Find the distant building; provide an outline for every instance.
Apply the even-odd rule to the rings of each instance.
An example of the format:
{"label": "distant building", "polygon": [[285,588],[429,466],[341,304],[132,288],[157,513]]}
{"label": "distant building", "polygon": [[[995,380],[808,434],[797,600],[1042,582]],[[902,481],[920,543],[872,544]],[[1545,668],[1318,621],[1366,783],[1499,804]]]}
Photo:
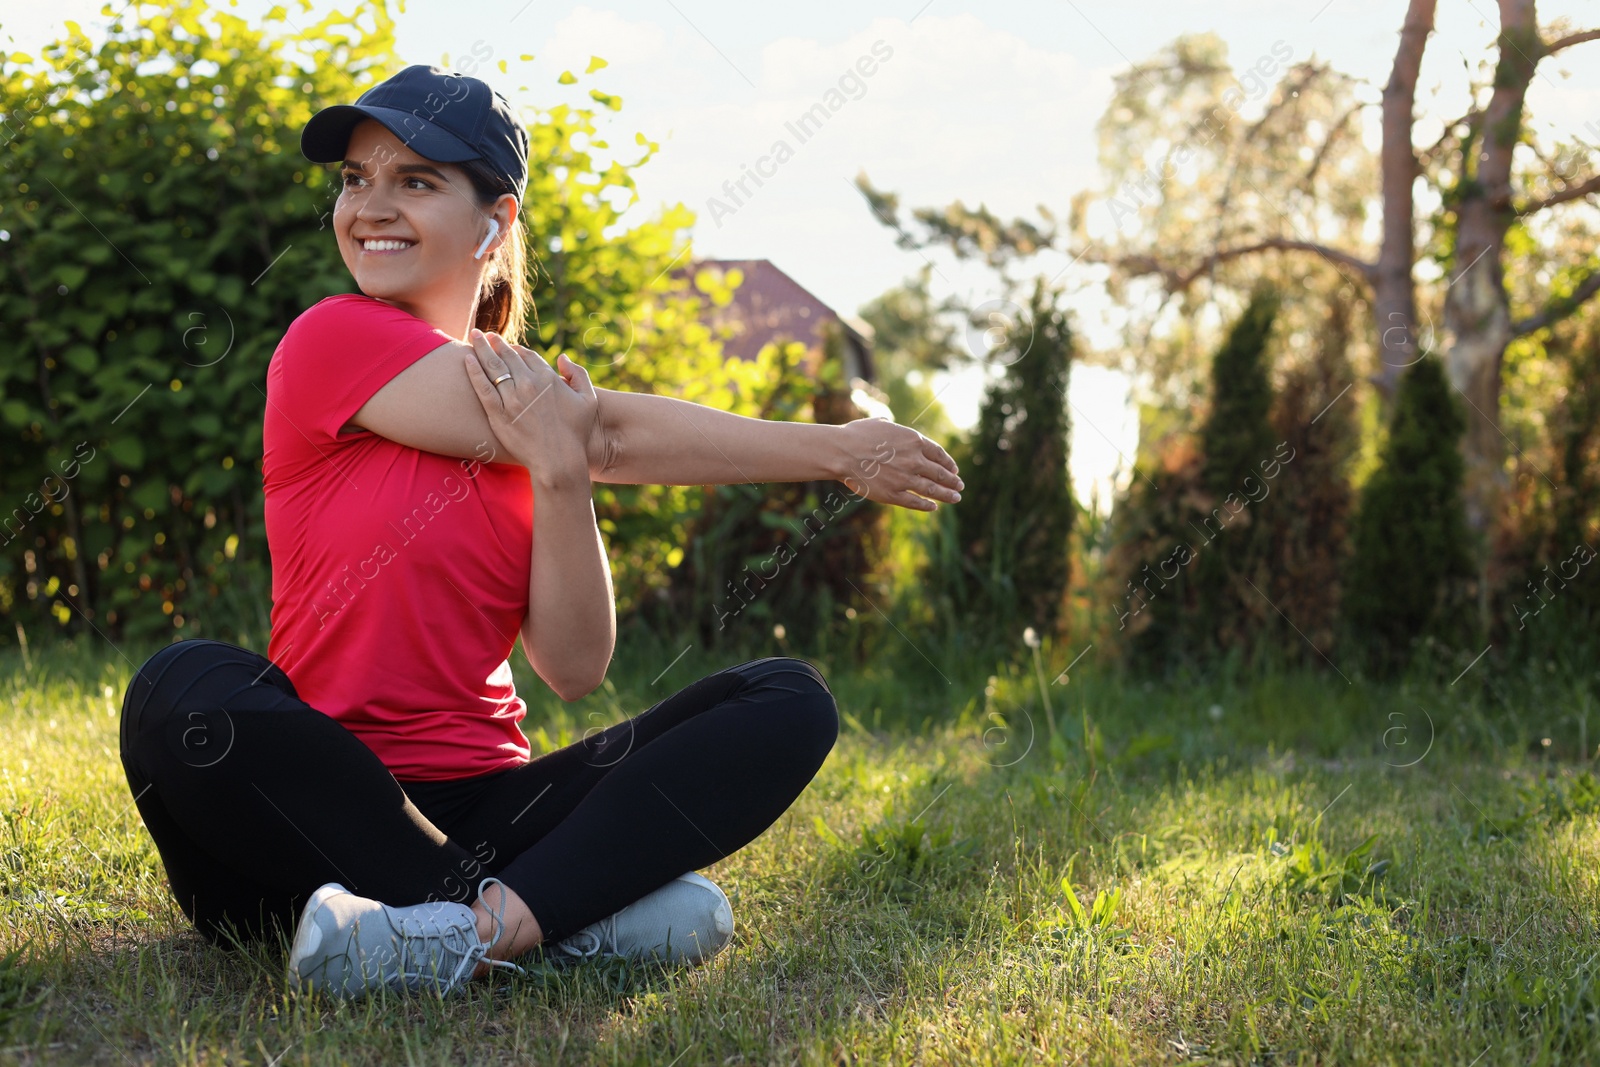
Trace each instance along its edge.
{"label": "distant building", "polygon": [[841,333],[845,380],[851,383],[851,400],[860,413],[857,417],[892,417],[885,394],[875,385],[876,371],[872,356],[872,327],[858,318],[844,319],[767,259],[737,260],[703,259],[673,271],[688,282],[703,268],[724,272],[737,268],[744,276],[728,306],[707,308],[704,313],[714,327],[733,326],[733,335],[724,342],[724,353],[743,359],[754,359],[766,344],[797,340],[806,345],[812,370],[821,356],[825,324],[836,324]]}

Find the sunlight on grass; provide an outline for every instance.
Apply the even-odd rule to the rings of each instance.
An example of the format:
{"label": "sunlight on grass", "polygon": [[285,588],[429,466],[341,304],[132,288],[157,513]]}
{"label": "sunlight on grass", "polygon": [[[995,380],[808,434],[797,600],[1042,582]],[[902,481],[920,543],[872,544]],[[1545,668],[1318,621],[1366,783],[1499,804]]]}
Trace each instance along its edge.
{"label": "sunlight on grass", "polygon": [[[1316,677],[1269,677],[1249,686],[1145,687],[1085,672],[1051,694],[1052,740],[1031,667],[951,684],[945,707],[893,707],[884,679],[827,671],[846,718],[838,745],[812,786],[766,835],[710,870],[734,901],[737,941],[708,968],[676,972],[605,965],[481,982],[451,1001],[385,997],[349,1006],[288,995],[277,947],[221,953],[187,929],[129,795],[117,755],[117,715],[130,664],[89,650],[0,663],[0,914],[0,1058],[7,1062],[282,1063],[621,1062],[625,1063],[1146,1062],[1586,1062],[1600,1057],[1596,892],[1600,890],[1600,785],[1582,769],[1542,757],[1561,713],[1530,709],[1496,717],[1489,697],[1345,687]],[[581,704],[542,703],[526,679],[536,751],[645,707],[697,675],[687,662],[652,688],[648,674],[617,678]],[[1426,704],[1438,736],[1403,750],[1391,716]],[[1536,708],[1572,707],[1574,698],[1548,692]]]}

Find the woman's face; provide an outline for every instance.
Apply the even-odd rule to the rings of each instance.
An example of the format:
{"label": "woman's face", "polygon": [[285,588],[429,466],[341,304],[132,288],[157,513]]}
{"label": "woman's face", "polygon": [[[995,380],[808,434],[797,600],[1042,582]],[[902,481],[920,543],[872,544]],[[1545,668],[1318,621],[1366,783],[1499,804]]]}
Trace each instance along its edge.
{"label": "woman's face", "polygon": [[353,129],[340,173],[341,189],[334,209],[334,228],[342,257],[363,294],[408,308],[461,299],[471,302],[483,270],[506,231],[506,219],[482,260],[472,256],[488,231],[489,214],[478,208],[470,180],[460,167],[420,157],[377,120],[364,119]]}

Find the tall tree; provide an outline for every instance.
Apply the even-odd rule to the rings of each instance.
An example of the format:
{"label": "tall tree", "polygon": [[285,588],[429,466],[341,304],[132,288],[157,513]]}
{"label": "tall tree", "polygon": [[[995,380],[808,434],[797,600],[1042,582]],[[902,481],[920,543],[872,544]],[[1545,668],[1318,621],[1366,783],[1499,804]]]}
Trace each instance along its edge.
{"label": "tall tree", "polygon": [[1116,519],[1124,533],[1112,568],[1126,585],[1117,628],[1130,634],[1133,654],[1151,664],[1167,667],[1229,652],[1251,659],[1280,634],[1271,596],[1277,503],[1272,497],[1293,454],[1279,450],[1269,417],[1272,406],[1269,347],[1280,302],[1277,292],[1265,285],[1258,288],[1216,352],[1210,367],[1210,403],[1197,435],[1185,434],[1148,451],[1161,453],[1153,471],[1139,474],[1137,485]]}
{"label": "tall tree", "polygon": [[[1092,236],[1081,223],[1063,235],[1043,208],[1046,227],[955,206],[913,211],[914,233],[894,215],[895,197],[871,189],[867,194],[881,220],[897,229],[906,247],[946,243],[959,254],[983,254],[992,262],[1010,262],[1048,248],[1113,267],[1114,277],[1156,279],[1167,294],[1180,294],[1241,260],[1273,252],[1313,258],[1371,299],[1375,385],[1392,393],[1399,374],[1435,343],[1431,316],[1419,313],[1414,268],[1419,220],[1412,190],[1419,175],[1434,185],[1448,206],[1431,238],[1448,249],[1447,275],[1430,292],[1430,304],[1443,307],[1444,356],[1448,380],[1468,407],[1461,447],[1466,467],[1466,520],[1478,538],[1483,612],[1491,583],[1488,547],[1504,480],[1504,443],[1500,423],[1501,368],[1509,343],[1552,327],[1600,291],[1600,259],[1592,255],[1555,272],[1551,285],[1514,303],[1505,271],[1508,235],[1558,208],[1600,195],[1600,173],[1569,177],[1514,167],[1517,145],[1533,143],[1525,118],[1526,89],[1542,63],[1572,47],[1600,39],[1600,29],[1539,28],[1535,0],[1498,0],[1500,24],[1491,78],[1474,89],[1467,108],[1432,146],[1416,147],[1416,83],[1433,25],[1436,0],[1409,0],[1382,105],[1383,134],[1377,181],[1352,203],[1343,193],[1356,170],[1328,172],[1330,161],[1360,159],[1352,124],[1359,102],[1346,114],[1306,121],[1306,102],[1339,100],[1339,78],[1313,60],[1290,66],[1257,123],[1235,121],[1246,92],[1210,104],[1219,75],[1216,57],[1188,38],[1120,78],[1106,120],[1135,129],[1169,105],[1192,135],[1164,137],[1164,156],[1153,165],[1145,156],[1150,138],[1132,138],[1115,189],[1147,190],[1155,202],[1150,219],[1170,225],[1137,227],[1133,238]],[[1360,219],[1372,201],[1381,213],[1378,247],[1362,248],[1357,230],[1328,235],[1318,229],[1313,203],[1335,217]],[[1287,117],[1306,151],[1261,158],[1263,138]],[[1239,209],[1237,187],[1286,204],[1258,213]],[[1196,158],[1202,174],[1191,183],[1173,179]],[[1285,180],[1285,171],[1298,167],[1299,180]],[[1546,162],[1550,155],[1533,144],[1535,157]]]}
{"label": "tall tree", "polygon": [[1356,521],[1345,611],[1355,642],[1365,650],[1370,665],[1381,674],[1397,671],[1409,661],[1418,640],[1440,629],[1460,633],[1460,615],[1446,610],[1460,591],[1460,581],[1471,573],[1461,494],[1463,460],[1455,445],[1465,421],[1438,357],[1425,355],[1403,375],[1380,467],[1364,485]]}
{"label": "tall tree", "polygon": [[1455,250],[1444,301],[1444,326],[1452,339],[1446,355],[1450,382],[1470,406],[1465,437],[1467,522],[1472,529],[1485,533],[1497,509],[1504,480],[1504,446],[1499,424],[1501,369],[1507,347],[1513,339],[1544,329],[1566,317],[1600,289],[1600,257],[1586,265],[1586,276],[1568,293],[1552,293],[1542,308],[1521,318],[1514,317],[1505,281],[1506,236],[1514,225],[1552,207],[1600,194],[1600,173],[1543,197],[1526,198],[1513,189],[1513,153],[1526,134],[1524,116],[1526,91],[1539,62],[1575,44],[1600,38],[1600,29],[1547,39],[1537,29],[1535,0],[1500,0],[1499,55],[1488,103],[1473,108],[1452,129],[1461,130],[1457,183],[1454,188]]}
{"label": "tall tree", "polygon": [[[1043,223],[1001,219],[983,207],[915,208],[904,218],[896,194],[865,189],[877,219],[894,228],[906,248],[942,243],[1001,272],[1049,247],[1085,262],[1110,266],[1106,289],[1123,313],[1125,364],[1162,398],[1180,404],[1205,395],[1205,371],[1225,329],[1212,304],[1243,304],[1258,279],[1269,278],[1286,292],[1322,294],[1363,282],[1339,256],[1277,257],[1266,262],[1243,255],[1204,258],[1209,250],[1302,240],[1326,249],[1360,231],[1376,176],[1375,161],[1359,140],[1356,81],[1317,59],[1291,64],[1292,55],[1282,46],[1236,74],[1220,37],[1185,35],[1115,78],[1113,98],[1098,126],[1100,163],[1106,179],[1104,195],[1080,193],[1063,221],[1041,204]],[[1311,328],[1321,315],[1305,315],[1293,301],[1282,310],[1289,328]],[[1262,113],[1247,120],[1242,111],[1259,103]]]}
{"label": "tall tree", "polygon": [[987,389],[976,428],[954,453],[968,487],[954,511],[961,557],[960,588],[944,591],[968,623],[1005,645],[1029,626],[1042,633],[1056,632],[1062,619],[1070,574],[1069,538],[1074,511],[1068,467],[1069,427],[1066,397],[1074,344],[1065,314],[1056,306],[1057,294],[1038,278],[1025,310],[994,354],[1006,362],[1006,373]]}
{"label": "tall tree", "polygon": [[1311,344],[1296,346],[1279,362],[1284,364],[1273,415],[1275,455],[1281,450],[1288,459],[1286,476],[1276,479],[1272,487],[1273,541],[1270,551],[1271,585],[1262,587],[1299,632],[1285,631],[1282,636],[1298,651],[1301,661],[1317,668],[1338,661],[1338,620],[1348,548],[1348,524],[1353,505],[1350,468],[1359,440],[1355,406],[1345,399],[1353,383],[1347,350],[1351,343],[1354,298],[1333,298]]}
{"label": "tall tree", "polygon": [[1274,438],[1268,415],[1272,406],[1268,347],[1280,302],[1277,292],[1263,286],[1255,293],[1214,358],[1211,374],[1213,402],[1199,433],[1203,457],[1199,479],[1209,507],[1198,518],[1208,546],[1199,550],[1196,572],[1204,630],[1221,646],[1247,646],[1263,632],[1272,606],[1264,601],[1263,583],[1269,583],[1268,554],[1272,538],[1270,513],[1276,509],[1263,466],[1282,462],[1274,453]]}

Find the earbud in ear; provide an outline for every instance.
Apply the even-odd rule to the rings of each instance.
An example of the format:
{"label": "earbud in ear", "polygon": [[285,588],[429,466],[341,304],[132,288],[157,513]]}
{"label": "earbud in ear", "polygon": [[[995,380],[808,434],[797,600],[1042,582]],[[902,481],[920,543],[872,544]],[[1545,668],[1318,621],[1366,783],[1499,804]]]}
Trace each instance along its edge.
{"label": "earbud in ear", "polygon": [[491,242],[499,231],[499,224],[496,218],[489,219],[489,228],[488,232],[474,255],[474,259],[481,259]]}

